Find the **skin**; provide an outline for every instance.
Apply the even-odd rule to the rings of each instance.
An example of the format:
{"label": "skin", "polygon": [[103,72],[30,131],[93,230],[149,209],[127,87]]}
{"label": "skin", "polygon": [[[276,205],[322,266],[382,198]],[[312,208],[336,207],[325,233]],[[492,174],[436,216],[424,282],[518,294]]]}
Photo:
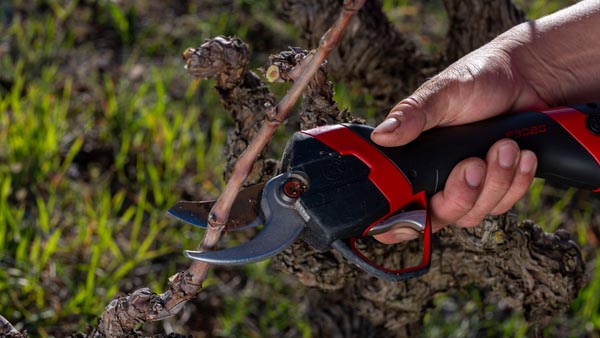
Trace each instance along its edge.
{"label": "skin", "polygon": [[[540,19],[515,26],[486,45],[465,56],[425,83],[411,95],[398,103],[372,134],[372,141],[383,146],[401,146],[415,139],[422,132],[432,128],[459,125],[486,119],[499,114],[530,110],[538,110],[573,103],[600,101],[600,0],[587,0]],[[502,139],[492,146],[485,159],[469,158],[457,164],[451,173],[443,190],[431,197],[430,207],[433,230],[438,230],[449,224],[470,228],[480,223],[487,214],[496,215],[506,212],[526,193],[535,175],[537,160],[533,152],[521,148],[511,139]],[[383,243],[395,243],[417,237],[415,232],[407,229],[397,229],[375,237]]]}

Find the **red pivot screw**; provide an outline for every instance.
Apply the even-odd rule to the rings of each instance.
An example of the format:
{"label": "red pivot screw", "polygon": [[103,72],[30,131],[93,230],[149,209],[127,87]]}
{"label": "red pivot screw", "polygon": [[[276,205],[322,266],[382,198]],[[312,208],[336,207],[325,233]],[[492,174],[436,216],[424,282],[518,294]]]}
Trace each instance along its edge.
{"label": "red pivot screw", "polygon": [[305,183],[299,179],[294,177],[290,177],[284,184],[282,189],[284,194],[289,198],[296,199],[302,195],[306,190],[306,188],[307,188]]}

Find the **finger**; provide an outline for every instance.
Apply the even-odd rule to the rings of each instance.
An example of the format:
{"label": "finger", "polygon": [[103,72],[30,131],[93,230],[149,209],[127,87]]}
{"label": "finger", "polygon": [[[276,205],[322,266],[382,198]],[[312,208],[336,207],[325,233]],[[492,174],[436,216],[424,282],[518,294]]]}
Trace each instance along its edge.
{"label": "finger", "polygon": [[487,169],[486,175],[482,189],[473,208],[456,222],[457,225],[465,227],[475,226],[481,222],[485,216],[489,214],[499,203],[510,189],[515,174],[520,152],[519,148],[515,141],[506,139],[497,142],[491,147],[486,157]]}
{"label": "finger", "polygon": [[474,206],[481,191],[486,173],[486,165],[484,161],[478,158],[469,158],[458,163],[451,172],[446,182],[444,189],[432,196],[430,203],[432,230],[437,231],[446,225],[454,223],[468,213]]}
{"label": "finger", "polygon": [[523,150],[520,155],[517,172],[509,189],[495,208],[489,214],[496,215],[503,214],[511,209],[517,201],[521,199],[527,192],[534,178],[537,167],[537,158],[535,154],[528,150]]}
{"label": "finger", "polygon": [[[468,159],[458,164],[449,176],[444,190],[433,196],[430,203],[433,231],[437,231],[447,224],[456,223],[463,226],[473,226],[479,224],[485,215],[481,216],[466,216],[475,205],[481,192],[482,181],[486,174],[485,163],[478,159]],[[534,177],[537,166],[537,158],[533,152],[524,149],[518,159],[518,168],[510,186],[500,201],[490,214],[500,214],[509,210],[527,191]],[[391,244],[413,239],[417,237],[414,231],[400,228],[374,237],[384,244]],[[467,217],[473,217],[473,220],[467,221]]]}
{"label": "finger", "polygon": [[442,73],[429,80],[415,91],[411,96],[401,101],[393,108],[386,118],[373,132],[371,137],[374,142],[383,146],[398,146],[406,144],[413,140],[423,131],[434,127],[440,124],[441,121],[453,119],[453,115],[448,111],[452,107],[455,95],[452,94],[456,89],[456,81],[453,81]]}
{"label": "finger", "polygon": [[403,145],[415,139],[424,129],[426,121],[426,117],[422,109],[406,104],[398,104],[382,123],[375,128],[371,136],[372,140],[379,145],[391,147]]}
{"label": "finger", "polygon": [[380,242],[384,244],[393,244],[414,239],[420,235],[415,231],[410,229],[402,228],[397,229],[381,234],[373,236]]}
{"label": "finger", "polygon": [[[430,199],[431,221],[432,230],[437,231],[446,225],[451,224],[465,215],[474,205],[481,190],[482,185],[486,172],[486,165],[483,160],[476,158],[469,158],[458,163],[451,172],[446,182],[444,190],[439,192]],[[399,228],[379,235],[373,236],[379,241],[385,244],[392,244],[417,238],[415,232],[408,229]]]}

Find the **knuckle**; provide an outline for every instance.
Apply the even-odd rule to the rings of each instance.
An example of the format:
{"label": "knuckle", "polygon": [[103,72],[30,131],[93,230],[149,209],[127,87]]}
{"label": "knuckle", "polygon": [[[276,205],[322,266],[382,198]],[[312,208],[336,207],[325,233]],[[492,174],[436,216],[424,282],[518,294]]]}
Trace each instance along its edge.
{"label": "knuckle", "polygon": [[490,168],[489,170],[488,177],[485,178],[483,191],[487,192],[486,194],[503,196],[511,187],[512,183],[515,181],[516,175],[515,170],[509,170],[497,168]]}
{"label": "knuckle", "polygon": [[421,94],[417,89],[417,91],[408,97],[399,102],[397,105],[398,106],[402,105],[407,106],[415,110],[419,109],[423,105],[426,100],[425,99],[425,95]]}
{"label": "knuckle", "polygon": [[494,196],[503,197],[510,188],[512,180],[512,177],[507,177],[500,178],[488,180],[485,184],[484,190],[486,191],[486,195]]}
{"label": "knuckle", "polygon": [[449,213],[456,214],[461,214],[463,215],[468,213],[473,208],[475,204],[476,198],[471,198],[463,195],[459,195],[447,200]]}

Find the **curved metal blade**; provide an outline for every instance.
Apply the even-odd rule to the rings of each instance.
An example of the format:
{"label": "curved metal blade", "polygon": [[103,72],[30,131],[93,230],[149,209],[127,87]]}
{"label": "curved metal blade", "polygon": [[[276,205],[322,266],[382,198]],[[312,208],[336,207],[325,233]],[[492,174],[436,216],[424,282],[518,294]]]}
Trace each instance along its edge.
{"label": "curved metal blade", "polygon": [[280,224],[267,226],[254,238],[250,241],[236,247],[218,251],[185,251],[184,254],[189,258],[203,261],[211,264],[220,265],[240,265],[258,262],[269,258],[279,253],[289,246],[294,241],[304,228],[304,223],[299,224],[288,224],[284,225]]}
{"label": "curved metal blade", "polygon": [[[260,196],[265,185],[263,182],[240,190],[232,207],[230,215],[226,226],[226,230],[240,230],[259,225],[255,222],[259,213],[259,206]],[[216,201],[212,201],[180,201],[168,210],[168,213],[182,221],[197,226],[206,228],[208,216],[213,206]]]}
{"label": "curved metal blade", "polygon": [[178,201],[175,205],[168,210],[168,213],[173,216],[180,220],[195,226],[206,227],[208,215],[215,201]]}
{"label": "curved metal blade", "polygon": [[252,263],[264,260],[275,255],[283,250],[293,242],[303,230],[305,225],[305,221],[296,210],[295,201],[284,201],[279,194],[279,187],[287,178],[287,174],[282,174],[269,181],[265,187],[261,201],[261,208],[266,220],[263,228],[257,236],[248,242],[236,247],[218,251],[185,251],[185,255],[190,258],[218,265],[236,265]]}

